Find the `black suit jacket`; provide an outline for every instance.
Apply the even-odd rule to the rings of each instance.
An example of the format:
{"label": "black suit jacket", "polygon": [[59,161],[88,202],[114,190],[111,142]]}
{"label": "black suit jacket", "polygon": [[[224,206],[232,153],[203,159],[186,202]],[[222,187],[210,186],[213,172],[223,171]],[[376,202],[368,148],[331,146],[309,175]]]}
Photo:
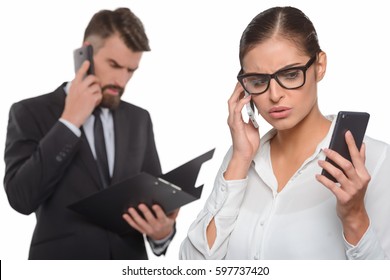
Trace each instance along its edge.
{"label": "black suit jacket", "polygon": [[[147,259],[143,236],[134,230],[129,234],[120,236],[95,225],[67,208],[68,205],[99,191],[102,187],[99,177],[97,166],[84,133],[79,138],[59,120],[64,108],[65,95],[64,84],[53,92],[13,104],[10,110],[6,141],[5,158],[6,168],[4,184],[10,205],[17,211],[24,214],[36,213],[37,222],[33,235],[28,259]],[[143,171],[157,176],[161,174],[161,168],[155,144],[151,120],[147,111],[122,101],[117,110],[113,112],[115,137],[115,159],[112,183],[116,183]]]}

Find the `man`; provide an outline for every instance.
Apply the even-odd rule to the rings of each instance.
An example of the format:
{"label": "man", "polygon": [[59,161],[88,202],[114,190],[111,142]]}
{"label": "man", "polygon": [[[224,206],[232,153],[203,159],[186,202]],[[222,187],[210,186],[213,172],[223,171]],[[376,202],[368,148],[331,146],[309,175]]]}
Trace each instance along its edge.
{"label": "man", "polygon": [[[158,255],[165,253],[168,245],[175,233],[175,222],[177,211],[167,217],[160,207],[155,205],[150,209],[143,204],[138,207],[142,215],[132,208],[124,217],[132,230],[127,235],[118,235],[94,224],[68,209],[67,206],[108,186],[142,172],[147,172],[157,176],[161,174],[161,168],[155,145],[151,120],[147,111],[120,100],[126,85],[139,65],[143,52],[150,50],[147,37],[141,22],[128,8],[119,8],[113,11],[103,10],[94,15],[85,31],[84,44],[91,44],[94,50],[93,58],[95,75],[85,75],[90,65],[86,60],[81,66],[72,82],[63,84],[53,92],[13,104],[10,110],[5,153],[6,171],[4,181],[5,189],[11,206],[19,212],[25,214],[36,213],[37,222],[33,235],[28,259],[148,259],[142,234],[146,235],[154,253]],[[106,143],[99,146],[94,131],[94,127],[100,117]],[[106,168],[109,175],[107,184],[101,175],[103,169],[98,157],[100,148],[105,148]]]}

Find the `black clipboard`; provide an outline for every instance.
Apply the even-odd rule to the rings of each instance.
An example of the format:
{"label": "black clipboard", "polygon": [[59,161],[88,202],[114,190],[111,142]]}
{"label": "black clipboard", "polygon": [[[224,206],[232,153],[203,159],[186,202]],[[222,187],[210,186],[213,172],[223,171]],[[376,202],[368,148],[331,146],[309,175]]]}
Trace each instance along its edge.
{"label": "black clipboard", "polygon": [[154,204],[159,204],[167,214],[178,208],[200,198],[204,186],[194,187],[202,164],[206,161],[210,160],[213,156],[215,149],[213,149],[159,177],[154,176],[147,173],[142,173],[116,184],[72,204],[68,205],[68,208],[86,217],[92,222],[119,234],[125,234],[133,229],[123,220],[122,215],[130,207],[135,207],[141,203],[143,203],[150,207]]}

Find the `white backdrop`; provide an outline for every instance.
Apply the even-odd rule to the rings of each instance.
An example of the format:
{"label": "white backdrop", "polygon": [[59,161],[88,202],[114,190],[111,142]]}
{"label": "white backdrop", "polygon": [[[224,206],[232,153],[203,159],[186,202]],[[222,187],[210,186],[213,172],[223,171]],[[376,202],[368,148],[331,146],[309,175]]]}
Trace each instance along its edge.
{"label": "white backdrop", "polygon": [[[4,147],[9,107],[16,101],[53,91],[61,82],[73,79],[72,51],[82,43],[83,32],[92,15],[99,10],[128,6],[142,20],[149,38],[152,51],[144,54],[140,67],[129,84],[123,98],[146,109],[151,113],[155,132],[155,137],[163,171],[167,172],[181,164],[212,148],[217,148],[214,158],[202,167],[198,184],[206,183],[201,199],[181,209],[177,222],[177,234],[164,258],[174,260],[178,258],[179,247],[190,225],[203,205],[211,190],[216,172],[231,142],[226,120],[227,116],[227,101],[234,87],[239,66],[238,57],[238,44],[242,32],[251,19],[262,10],[278,5],[291,5],[302,9],[314,23],[318,33],[321,47],[328,55],[328,67],[326,76],[319,86],[319,96],[320,108],[324,114],[336,113],[341,110],[368,111],[371,115],[367,135],[390,143],[390,132],[388,128],[389,72],[390,64],[388,30],[390,23],[386,1],[373,0],[369,1],[268,1],[264,0],[216,1],[197,0],[185,1],[176,0],[154,1],[150,0],[134,1],[104,0],[96,1],[65,1],[22,0],[18,1],[2,1],[0,5],[0,24],[2,39],[0,47],[2,98],[0,116],[0,142]],[[28,255],[29,245],[35,221],[35,215],[25,216],[14,211],[9,205],[4,191],[0,191],[0,259],[25,260]],[[265,133],[270,127],[261,121],[261,134]],[[4,176],[4,162],[0,161],[0,176]]]}

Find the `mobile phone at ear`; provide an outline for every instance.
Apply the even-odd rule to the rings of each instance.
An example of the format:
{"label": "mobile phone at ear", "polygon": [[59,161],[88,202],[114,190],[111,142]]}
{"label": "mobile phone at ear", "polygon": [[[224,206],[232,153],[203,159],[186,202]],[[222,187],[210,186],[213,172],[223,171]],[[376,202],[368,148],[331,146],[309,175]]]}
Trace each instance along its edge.
{"label": "mobile phone at ear", "polygon": [[[251,100],[250,102],[246,104],[246,110],[250,120],[255,128],[258,128],[259,126],[256,119],[255,112],[255,107],[253,101]],[[249,96],[249,93],[245,91],[245,97]]]}
{"label": "mobile phone at ear", "polygon": [[90,65],[86,75],[95,75],[94,71],[93,54],[93,49],[92,45],[85,45],[80,48],[74,50],[73,54],[74,58],[74,63],[75,71],[76,73],[86,59],[90,61]]}
{"label": "mobile phone at ear", "polygon": [[[365,112],[356,112],[340,111],[337,116],[336,122],[330,143],[329,148],[339,153],[343,157],[351,162],[351,158],[347,144],[345,140],[345,133],[349,130],[353,136],[358,149],[360,150],[366,130],[368,123],[370,115]],[[322,174],[331,180],[337,182],[335,178],[324,169],[323,168]],[[343,170],[330,159],[326,158],[325,160],[331,163],[335,166],[341,170]]]}

